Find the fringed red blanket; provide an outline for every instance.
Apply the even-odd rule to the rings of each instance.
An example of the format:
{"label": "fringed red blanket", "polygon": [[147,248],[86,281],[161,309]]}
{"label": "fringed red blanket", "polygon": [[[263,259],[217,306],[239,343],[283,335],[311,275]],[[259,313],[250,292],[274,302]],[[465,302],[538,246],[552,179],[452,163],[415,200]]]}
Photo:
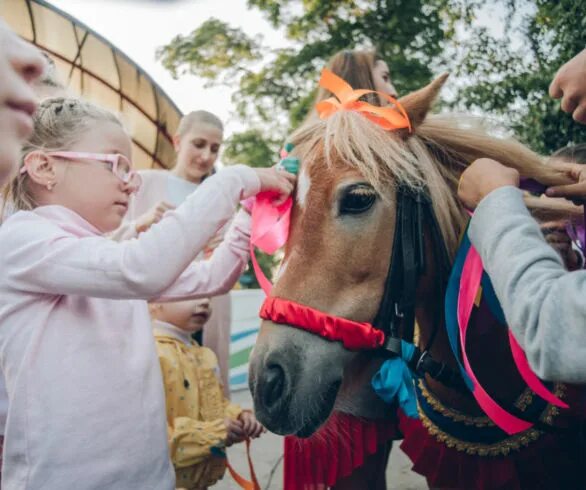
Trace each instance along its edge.
{"label": "fringed red blanket", "polygon": [[[420,419],[409,418],[400,413],[400,430],[405,435],[401,448],[413,463],[413,470],[427,478],[430,488],[490,490],[561,490],[579,488],[577,480],[583,476],[586,469],[580,467],[580,454],[585,450],[579,446],[579,438],[575,430],[544,432],[533,428],[510,437],[502,431],[500,438],[494,433],[499,430],[487,417],[470,417],[442,405],[427,392],[424,398],[420,397],[419,408]],[[542,414],[542,420],[548,424],[555,420],[558,408],[549,406]],[[527,405],[531,405],[538,397],[528,397]]]}
{"label": "fringed red blanket", "polygon": [[341,478],[347,477],[355,470],[363,465],[366,457],[373,454],[388,441],[401,438],[398,428],[398,420],[367,420],[334,411],[324,426],[310,438],[305,439],[289,436],[285,438],[284,475],[284,490],[324,490],[332,486]]}

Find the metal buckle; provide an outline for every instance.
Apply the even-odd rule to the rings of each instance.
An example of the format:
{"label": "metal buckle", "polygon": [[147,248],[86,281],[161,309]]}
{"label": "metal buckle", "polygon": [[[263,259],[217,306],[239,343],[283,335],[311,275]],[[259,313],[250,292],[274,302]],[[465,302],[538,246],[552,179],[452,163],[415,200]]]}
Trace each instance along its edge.
{"label": "metal buckle", "polygon": [[404,318],[404,314],[400,311],[398,303],[395,303],[395,316],[399,318]]}
{"label": "metal buckle", "polygon": [[429,354],[428,351],[424,351],[419,358],[416,364],[415,369],[416,372],[420,373],[420,368],[423,361]]}

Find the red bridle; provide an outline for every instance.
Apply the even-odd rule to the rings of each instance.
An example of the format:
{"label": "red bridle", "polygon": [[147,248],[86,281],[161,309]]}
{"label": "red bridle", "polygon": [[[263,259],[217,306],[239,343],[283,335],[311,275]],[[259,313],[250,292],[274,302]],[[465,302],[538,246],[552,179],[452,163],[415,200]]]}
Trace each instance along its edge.
{"label": "red bridle", "polygon": [[328,314],[307,306],[273,296],[268,296],[262,306],[260,312],[260,317],[278,324],[284,324],[307,331],[331,341],[340,341],[347,350],[354,350],[376,349],[383,346],[385,339],[385,333],[368,323],[357,322]]}

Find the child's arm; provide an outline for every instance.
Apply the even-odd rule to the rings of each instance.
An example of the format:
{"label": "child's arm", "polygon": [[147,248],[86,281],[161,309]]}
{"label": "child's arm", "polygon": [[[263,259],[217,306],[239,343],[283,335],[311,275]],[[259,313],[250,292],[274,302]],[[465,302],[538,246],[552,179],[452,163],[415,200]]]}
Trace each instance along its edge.
{"label": "child's arm", "polygon": [[213,448],[218,448],[222,449],[226,446],[227,429],[223,419],[205,422],[186,417],[176,417],[168,427],[168,436],[171,459],[176,468],[182,468],[200,464],[212,457]]}
{"label": "child's arm", "polygon": [[[166,413],[170,455],[176,469],[205,463],[212,455],[213,447],[224,449],[227,438],[227,427],[223,418],[204,421],[198,419],[199,407],[195,405],[189,413],[185,412],[184,386],[185,380],[181,358],[175,344],[163,341],[155,336],[157,350],[166,398]],[[194,383],[191,389],[198,389],[198,384]],[[196,398],[202,395],[198,392]]]}
{"label": "child's arm", "polygon": [[195,297],[215,296],[229,292],[240,276],[248,263],[251,222],[250,215],[244,211],[240,211],[234,220],[222,243],[215,249],[210,259],[192,263],[170,287],[163,291],[156,301],[175,301]]}
{"label": "child's arm", "polygon": [[[206,180],[196,192],[189,196],[183,205],[167,214],[164,219],[134,240],[119,243],[100,237],[78,238],[50,221],[40,218],[36,214],[43,215],[43,207],[32,213],[26,213],[7,221],[2,227],[0,245],[0,260],[8,286],[23,291],[60,295],[71,294],[120,299],[146,299],[158,297],[173,284],[222,225],[231,218],[241,199],[256,194],[260,189],[260,181],[256,172],[248,167],[236,166],[224,170]],[[198,274],[209,274],[198,279],[209,289],[218,288],[213,282],[226,279],[208,267],[202,267]],[[71,211],[57,208],[45,212],[63,213],[67,227],[77,228]],[[227,265],[230,269],[235,261],[239,269],[241,261],[236,257],[232,257],[233,263]]]}

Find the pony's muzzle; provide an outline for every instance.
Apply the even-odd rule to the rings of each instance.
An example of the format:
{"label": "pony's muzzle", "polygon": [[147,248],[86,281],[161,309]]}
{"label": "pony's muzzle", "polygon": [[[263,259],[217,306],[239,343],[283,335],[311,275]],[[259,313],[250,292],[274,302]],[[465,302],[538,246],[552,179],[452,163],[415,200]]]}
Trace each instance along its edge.
{"label": "pony's muzzle", "polygon": [[[293,377],[294,370],[291,365],[299,365],[293,354],[276,351],[272,351],[268,356],[260,355],[256,351],[250,365],[250,387],[253,397],[256,416],[263,425],[271,431],[279,434],[288,433],[293,429],[289,412],[292,395]],[[287,359],[286,365],[280,362],[282,358]]]}
{"label": "pony's muzzle", "polygon": [[274,364],[268,365],[264,371],[264,380],[261,395],[264,407],[270,411],[272,407],[275,407],[282,400],[284,392],[286,388],[286,380],[284,371],[281,365],[273,363]]}
{"label": "pony's muzzle", "polygon": [[342,381],[344,362],[356,354],[345,350],[341,343],[328,341],[304,330],[287,325],[264,321],[258,338],[250,359],[249,370],[249,385],[253,397],[255,413],[259,421],[270,431],[281,435],[292,434],[302,437],[308,437],[326,420],[333,408]]}

